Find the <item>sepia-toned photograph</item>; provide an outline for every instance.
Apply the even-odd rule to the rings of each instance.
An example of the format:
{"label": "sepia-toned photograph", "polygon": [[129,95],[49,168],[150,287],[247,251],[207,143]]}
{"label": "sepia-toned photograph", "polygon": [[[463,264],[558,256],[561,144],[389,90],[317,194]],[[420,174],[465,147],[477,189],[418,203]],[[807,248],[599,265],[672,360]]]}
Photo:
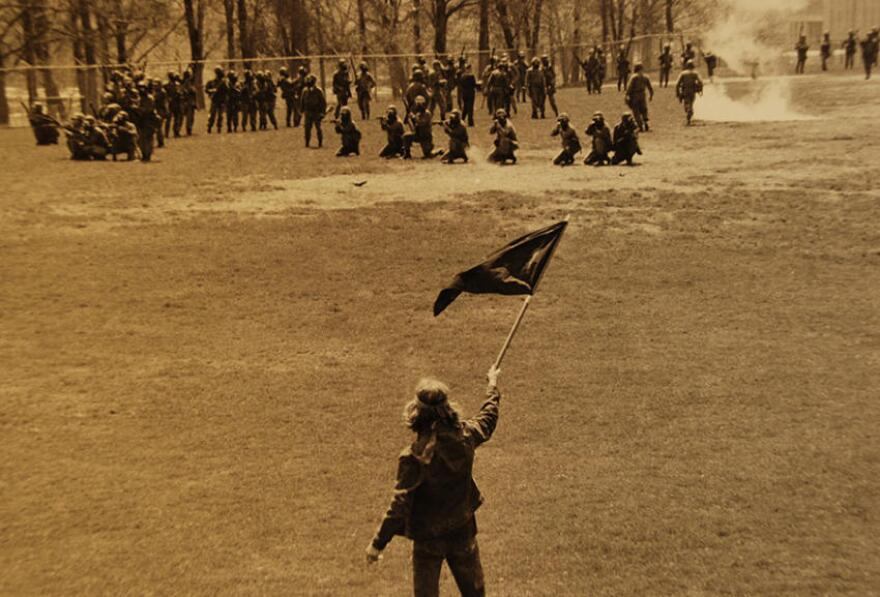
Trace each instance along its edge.
{"label": "sepia-toned photograph", "polygon": [[326,597],[549,596],[880,596],[880,0],[0,0],[0,596],[248,595]]}

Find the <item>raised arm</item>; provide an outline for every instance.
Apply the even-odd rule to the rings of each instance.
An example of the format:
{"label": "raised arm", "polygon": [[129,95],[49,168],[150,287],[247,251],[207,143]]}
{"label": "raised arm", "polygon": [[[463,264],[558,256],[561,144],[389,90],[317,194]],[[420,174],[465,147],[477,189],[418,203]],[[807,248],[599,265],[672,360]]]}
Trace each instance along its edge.
{"label": "raised arm", "polygon": [[493,366],[489,371],[487,375],[488,380],[487,393],[487,397],[478,414],[466,422],[466,424],[475,440],[475,447],[489,440],[494,432],[498,420],[500,400],[501,396],[497,386],[497,378],[500,371]]}

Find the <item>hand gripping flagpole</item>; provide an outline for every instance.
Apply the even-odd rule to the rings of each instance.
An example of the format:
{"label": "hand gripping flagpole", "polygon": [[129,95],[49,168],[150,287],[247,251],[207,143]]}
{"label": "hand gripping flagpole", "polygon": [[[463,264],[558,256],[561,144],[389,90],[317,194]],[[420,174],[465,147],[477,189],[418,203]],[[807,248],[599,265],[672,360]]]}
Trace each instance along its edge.
{"label": "hand gripping flagpole", "polygon": [[[547,265],[539,274],[532,289],[532,294],[526,296],[518,314],[512,326],[493,366],[496,369],[500,368],[501,363],[519,327],[529,305],[533,295],[537,288],[539,283],[552,259],[564,233],[564,228],[553,247],[547,261]],[[567,214],[563,221],[568,222],[570,216]]]}

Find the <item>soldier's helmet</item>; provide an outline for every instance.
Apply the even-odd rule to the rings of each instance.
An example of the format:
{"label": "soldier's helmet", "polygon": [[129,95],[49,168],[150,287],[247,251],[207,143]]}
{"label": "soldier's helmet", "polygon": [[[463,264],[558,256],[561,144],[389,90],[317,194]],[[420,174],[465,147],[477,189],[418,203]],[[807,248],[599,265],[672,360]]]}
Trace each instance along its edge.
{"label": "soldier's helmet", "polygon": [[541,61],[545,63],[549,62],[549,55],[545,54],[541,56]]}
{"label": "soldier's helmet", "polygon": [[230,82],[236,82],[237,80],[237,75],[235,71],[230,71],[227,76]]}
{"label": "soldier's helmet", "polygon": [[600,111],[595,111],[592,116],[593,120],[604,120],[604,114]]}
{"label": "soldier's helmet", "polygon": [[92,126],[96,123],[96,119],[92,115],[88,115],[84,117],[84,121],[86,125]]}
{"label": "soldier's helmet", "polygon": [[119,111],[114,118],[114,122],[120,123],[124,123],[127,122],[128,118],[128,113],[124,111]]}
{"label": "soldier's helmet", "polygon": [[75,122],[82,121],[84,120],[85,116],[82,112],[77,112],[72,115],[71,120],[71,121]]}
{"label": "soldier's helmet", "polygon": [[167,71],[166,75],[169,80],[173,80],[173,79],[176,74],[174,71]]}
{"label": "soldier's helmet", "polygon": [[41,114],[42,113],[44,108],[42,104],[40,103],[34,103],[32,109],[33,112],[37,114]]}
{"label": "soldier's helmet", "polygon": [[316,75],[310,74],[306,76],[305,83],[308,86],[313,86],[316,84],[317,80],[315,76]]}
{"label": "soldier's helmet", "polygon": [[692,60],[688,60],[685,65],[686,68],[689,69],[694,69],[695,67],[694,63]]}
{"label": "soldier's helmet", "polygon": [[361,62],[359,65],[360,70],[365,71],[369,70],[368,69],[368,66],[366,62]]}
{"label": "soldier's helmet", "polygon": [[340,59],[338,62],[338,66],[340,70],[347,70],[347,64],[345,60]]}
{"label": "soldier's helmet", "polygon": [[636,72],[640,72],[642,71],[644,67],[642,62],[638,61],[640,62],[636,62],[634,66],[634,71]]}
{"label": "soldier's helmet", "polygon": [[386,114],[390,115],[394,115],[396,116],[398,112],[396,106],[392,105],[389,105],[386,110]]}
{"label": "soldier's helmet", "polygon": [[436,68],[440,67],[441,65],[441,61],[436,59],[432,62],[432,66]]}
{"label": "soldier's helmet", "polygon": [[412,78],[415,81],[422,82],[424,79],[424,73],[421,69],[417,69],[413,71]]}
{"label": "soldier's helmet", "polygon": [[540,65],[540,60],[538,57],[534,57],[531,62],[532,66],[534,66],[536,67]]}
{"label": "soldier's helmet", "polygon": [[113,94],[109,92],[105,92],[102,97],[104,101],[110,103],[113,99]]}
{"label": "soldier's helmet", "polygon": [[626,111],[624,112],[623,112],[621,117],[623,121],[632,120],[633,116],[631,112],[630,111]]}
{"label": "soldier's helmet", "polygon": [[351,118],[351,112],[350,108],[346,106],[347,107],[342,107],[340,110],[340,118],[345,118],[343,117]]}
{"label": "soldier's helmet", "polygon": [[223,68],[219,66],[218,66],[214,68],[215,75],[219,76],[223,76],[225,73]]}
{"label": "soldier's helmet", "polygon": [[525,57],[525,56],[524,52],[521,51],[517,53],[517,57],[520,59],[524,59]]}
{"label": "soldier's helmet", "polygon": [[664,45],[664,49],[671,49],[671,44],[667,43],[665,44]]}
{"label": "soldier's helmet", "polygon": [[501,61],[498,66],[499,66],[500,69],[504,70],[508,70],[509,66],[508,62],[505,60],[506,61]]}
{"label": "soldier's helmet", "polygon": [[253,78],[253,72],[249,69],[245,69],[243,75],[244,73],[244,77],[247,79]]}
{"label": "soldier's helmet", "polygon": [[414,103],[416,107],[420,106],[424,107],[426,104],[426,99],[424,96],[420,95],[415,98]]}
{"label": "soldier's helmet", "polygon": [[449,114],[451,120],[457,121],[461,119],[461,112],[457,109],[453,109]]}
{"label": "soldier's helmet", "polygon": [[686,48],[690,49],[692,46],[692,42],[688,41],[685,45]]}
{"label": "soldier's helmet", "polygon": [[281,67],[279,70],[279,74],[284,77],[288,76],[288,69],[285,67]]}
{"label": "soldier's helmet", "polygon": [[568,123],[570,122],[570,118],[568,114],[566,113],[560,113],[558,117],[557,116],[557,121],[561,123]]}
{"label": "soldier's helmet", "polygon": [[191,69],[187,68],[183,73],[182,77],[184,81],[185,80],[191,79],[193,76]]}
{"label": "soldier's helmet", "polygon": [[495,118],[498,119],[505,119],[507,118],[507,114],[505,110],[503,109],[497,109],[495,113]]}

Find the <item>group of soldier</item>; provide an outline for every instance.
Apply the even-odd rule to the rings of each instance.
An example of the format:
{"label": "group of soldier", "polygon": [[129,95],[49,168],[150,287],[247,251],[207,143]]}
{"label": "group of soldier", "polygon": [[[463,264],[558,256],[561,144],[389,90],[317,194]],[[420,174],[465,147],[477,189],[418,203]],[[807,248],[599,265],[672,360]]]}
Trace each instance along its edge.
{"label": "group of soldier", "polygon": [[[877,65],[880,51],[880,28],[874,27],[863,39],[859,40],[857,31],[850,30],[847,37],[839,46],[844,52],[844,70],[850,70],[854,68],[856,55],[860,49],[866,80],[870,79],[873,67]],[[803,74],[804,72],[810,46],[805,35],[801,35],[795,47],[797,58],[795,70],[796,74]],[[824,32],[820,47],[821,71],[828,71],[828,62],[833,54],[833,44],[829,32]]]}

